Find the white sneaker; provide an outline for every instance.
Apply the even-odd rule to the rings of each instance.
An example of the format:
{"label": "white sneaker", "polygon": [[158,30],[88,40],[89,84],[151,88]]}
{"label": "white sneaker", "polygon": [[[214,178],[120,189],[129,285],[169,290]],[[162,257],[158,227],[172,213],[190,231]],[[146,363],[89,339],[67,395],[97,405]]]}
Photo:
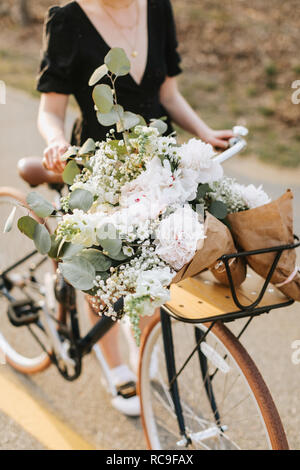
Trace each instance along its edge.
{"label": "white sneaker", "polygon": [[138,417],[141,413],[140,408],[140,401],[138,396],[136,395],[132,397],[128,398],[123,398],[122,396],[118,395],[111,400],[112,406],[120,412],[128,416],[134,417]]}
{"label": "white sneaker", "polygon": [[117,409],[120,412],[128,416],[140,416],[140,402],[135,390],[137,379],[136,375],[131,371],[127,365],[123,364],[112,369],[109,368],[106,362],[100,347],[97,343],[93,348],[97,359],[102,369],[102,373],[100,377],[103,385],[113,397],[111,401],[113,407]]}
{"label": "white sneaker", "polygon": [[131,371],[127,365],[123,364],[110,370],[110,376],[113,383],[116,389],[117,394],[111,401],[112,405],[119,411],[124,414],[128,416],[140,416],[140,403],[139,398],[136,394],[136,386],[137,378],[135,374]]}

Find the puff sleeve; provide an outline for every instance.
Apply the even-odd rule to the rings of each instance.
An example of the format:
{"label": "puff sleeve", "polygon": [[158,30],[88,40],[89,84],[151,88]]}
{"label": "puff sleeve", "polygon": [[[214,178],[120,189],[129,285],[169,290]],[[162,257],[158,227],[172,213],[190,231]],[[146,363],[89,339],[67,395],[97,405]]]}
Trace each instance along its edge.
{"label": "puff sleeve", "polygon": [[171,77],[180,74],[182,71],[180,66],[181,58],[177,50],[178,45],[176,33],[176,29],[173,12],[170,0],[165,0],[165,8],[166,30],[166,51],[167,75]]}
{"label": "puff sleeve", "polygon": [[37,79],[37,90],[41,92],[53,92],[65,94],[73,94],[76,88],[76,63],[78,59],[78,36],[72,24],[71,18],[68,17],[63,8],[56,6],[49,9],[45,19],[44,28],[43,45],[42,58],[39,73]]}

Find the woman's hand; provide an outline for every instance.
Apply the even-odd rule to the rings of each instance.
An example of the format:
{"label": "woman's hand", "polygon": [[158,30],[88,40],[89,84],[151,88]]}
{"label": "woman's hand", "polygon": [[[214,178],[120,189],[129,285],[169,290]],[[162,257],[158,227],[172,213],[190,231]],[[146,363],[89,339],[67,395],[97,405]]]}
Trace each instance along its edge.
{"label": "woman's hand", "polygon": [[224,149],[228,148],[229,144],[228,140],[234,136],[232,131],[230,130],[219,130],[207,129],[206,131],[201,134],[200,138],[214,147]]}
{"label": "woman's hand", "polygon": [[63,137],[56,139],[52,141],[44,151],[43,164],[45,168],[52,171],[56,173],[62,173],[65,167],[66,163],[61,161],[60,157],[65,153],[68,148],[70,144],[66,141],[67,140]]}

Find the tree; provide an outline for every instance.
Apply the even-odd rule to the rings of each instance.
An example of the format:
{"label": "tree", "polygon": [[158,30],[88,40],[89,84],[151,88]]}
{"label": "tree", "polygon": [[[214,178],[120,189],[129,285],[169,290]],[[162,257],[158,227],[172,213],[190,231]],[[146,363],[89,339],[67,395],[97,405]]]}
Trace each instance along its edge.
{"label": "tree", "polygon": [[13,21],[23,26],[28,25],[32,20],[30,12],[29,4],[29,0],[1,0],[0,11],[0,16],[4,16],[9,15],[13,20]]}
{"label": "tree", "polygon": [[15,3],[14,10],[15,8],[15,13],[14,15],[18,23],[19,23],[23,26],[24,26],[28,25],[31,21],[31,17],[29,9],[29,0],[17,0],[13,3]]}

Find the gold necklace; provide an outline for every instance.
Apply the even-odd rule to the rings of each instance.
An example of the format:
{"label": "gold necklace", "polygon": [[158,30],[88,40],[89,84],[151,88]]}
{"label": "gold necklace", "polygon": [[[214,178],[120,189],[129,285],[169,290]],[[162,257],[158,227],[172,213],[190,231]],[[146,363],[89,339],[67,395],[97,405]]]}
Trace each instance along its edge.
{"label": "gold necklace", "polygon": [[114,6],[110,3],[108,3],[103,0],[102,1],[102,3],[107,6],[111,8],[112,9],[119,10],[128,8],[132,4],[137,0],[131,0],[123,6],[122,7]]}
{"label": "gold necklace", "polygon": [[136,28],[134,41],[134,45],[132,45],[129,41],[127,37],[123,32],[122,29],[126,29],[124,26],[119,24],[114,18],[107,10],[104,6],[104,1],[102,0],[102,3],[103,9],[107,15],[119,30],[125,41],[130,47],[131,51],[131,55],[133,58],[137,57],[138,53],[135,47],[137,43],[137,36],[139,20],[140,15],[139,4],[139,0],[135,0],[136,5],[137,9],[137,19],[136,24],[129,28],[128,29],[133,29],[135,25]]}
{"label": "gold necklace", "polygon": [[[134,0],[137,6],[137,16],[136,20],[134,24],[130,26],[125,26],[117,22],[113,16],[113,15],[103,6],[107,4],[103,1],[105,0],[101,0],[102,6],[106,14],[117,27],[121,29],[132,29],[138,25],[139,15],[139,8],[138,1],[136,0]],[[132,1],[131,3],[133,3]]]}

